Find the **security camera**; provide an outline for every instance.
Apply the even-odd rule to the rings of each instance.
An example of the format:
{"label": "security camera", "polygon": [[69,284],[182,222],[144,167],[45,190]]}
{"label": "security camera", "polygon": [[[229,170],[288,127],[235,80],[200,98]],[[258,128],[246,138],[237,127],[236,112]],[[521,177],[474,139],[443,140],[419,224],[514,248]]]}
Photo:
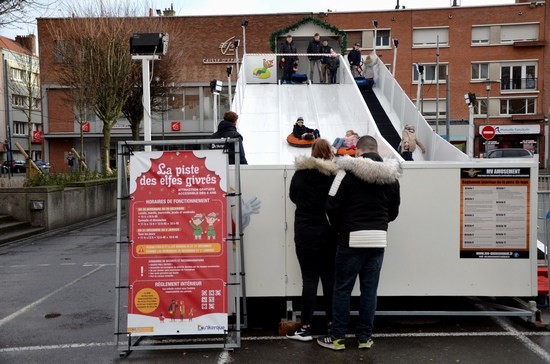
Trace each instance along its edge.
{"label": "security camera", "polygon": [[235,39],[233,43],[235,48],[236,48],[240,45],[240,41],[239,39]]}

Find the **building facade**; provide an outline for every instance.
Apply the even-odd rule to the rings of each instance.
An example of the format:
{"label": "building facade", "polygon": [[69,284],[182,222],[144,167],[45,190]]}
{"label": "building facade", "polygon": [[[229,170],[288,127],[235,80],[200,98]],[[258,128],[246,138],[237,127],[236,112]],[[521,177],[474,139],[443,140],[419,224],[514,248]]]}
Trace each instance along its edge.
{"label": "building facade", "polygon": [[0,115],[0,161],[12,160],[26,160],[23,155],[16,146],[18,143],[33,160],[39,160],[43,159],[42,148],[42,128],[39,68],[39,62],[36,52],[36,40],[34,35],[27,36],[17,36],[16,41],[0,36],[0,55],[2,63],[2,72],[0,72],[0,98],[2,102],[2,111]]}
{"label": "building facade", "polygon": [[[470,112],[463,95],[475,94],[477,103],[473,110],[473,120],[475,125],[474,156],[481,156],[492,148],[518,147],[528,149],[539,154],[541,168],[546,168],[550,80],[550,67],[547,40],[550,36],[548,7],[544,1],[519,1],[515,4],[507,5],[464,7],[458,6],[436,9],[396,9],[372,12],[337,12],[220,16],[164,16],[160,32],[179,31],[184,37],[171,37],[169,51],[181,52],[184,64],[178,71],[178,82],[172,83],[165,99],[166,111],[152,114],[152,139],[176,139],[186,134],[209,135],[219,118],[212,111],[213,96],[210,90],[210,81],[215,78],[224,82],[219,108],[221,112],[229,107],[229,91],[227,84],[236,82],[236,64],[243,53],[274,53],[287,33],[292,34],[299,52],[304,52],[315,30],[339,53],[348,53],[354,43],[360,43],[363,58],[374,51],[394,74],[402,88],[419,107],[436,132],[447,137],[457,147],[465,150]],[[80,125],[75,122],[72,106],[65,102],[65,91],[56,73],[56,67],[64,67],[56,61],[52,45],[57,41],[49,30],[63,25],[63,19],[37,19],[41,54],[42,83],[45,150],[48,160],[55,165],[64,165],[64,154],[77,144]],[[98,149],[101,143],[101,125],[91,112],[85,133],[87,161],[93,166],[100,164]],[[127,122],[122,118],[114,131],[112,144],[130,137],[130,130]],[[227,68],[232,65],[234,69],[229,77]]]}

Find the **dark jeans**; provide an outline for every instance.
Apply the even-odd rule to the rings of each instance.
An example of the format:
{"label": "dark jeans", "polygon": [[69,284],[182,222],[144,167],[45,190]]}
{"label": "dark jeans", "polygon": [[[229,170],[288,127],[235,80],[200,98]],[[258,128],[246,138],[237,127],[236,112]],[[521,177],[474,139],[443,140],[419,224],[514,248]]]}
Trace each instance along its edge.
{"label": "dark jeans", "polygon": [[302,325],[307,325],[311,324],[314,311],[316,306],[319,277],[321,281],[325,306],[324,308],[328,322],[332,322],[332,303],[334,280],[334,272],[335,246],[327,247],[317,250],[296,246],[296,252],[300,267],[302,276],[301,321]]}
{"label": "dark jeans", "polygon": [[413,156],[412,152],[408,151],[402,151],[401,154],[404,160],[409,161],[413,161]]}
{"label": "dark jeans", "polygon": [[336,255],[335,280],[333,306],[333,314],[332,335],[336,338],[341,338],[345,336],[347,332],[350,319],[350,304],[351,294],[358,274],[359,275],[360,291],[359,316],[359,320],[356,331],[356,339],[363,341],[368,340],[372,335],[377,302],[377,290],[384,253],[384,248],[351,248],[338,245]]}

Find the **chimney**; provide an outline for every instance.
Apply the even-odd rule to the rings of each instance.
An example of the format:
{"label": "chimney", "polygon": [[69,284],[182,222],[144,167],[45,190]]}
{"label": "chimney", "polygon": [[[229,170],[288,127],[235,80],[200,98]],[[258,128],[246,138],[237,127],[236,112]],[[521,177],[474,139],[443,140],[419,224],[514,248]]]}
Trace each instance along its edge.
{"label": "chimney", "polygon": [[31,34],[30,34],[26,36],[16,36],[15,41],[17,43],[29,51],[32,55],[36,55],[36,39],[35,35]]}
{"label": "chimney", "polygon": [[152,8],[149,8],[149,17],[153,17],[154,16],[154,12]]}

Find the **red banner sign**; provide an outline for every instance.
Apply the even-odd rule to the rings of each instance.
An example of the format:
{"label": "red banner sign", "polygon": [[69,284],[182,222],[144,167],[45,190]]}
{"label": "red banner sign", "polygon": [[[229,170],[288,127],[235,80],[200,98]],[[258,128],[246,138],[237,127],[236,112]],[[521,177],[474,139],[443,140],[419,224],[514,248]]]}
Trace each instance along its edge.
{"label": "red banner sign", "polygon": [[41,143],[42,141],[42,133],[43,132],[36,130],[32,132],[32,138],[33,136],[32,142],[35,143]]}
{"label": "red banner sign", "polygon": [[87,121],[82,123],[82,131],[85,132],[90,132],[90,122]]}
{"label": "red banner sign", "polygon": [[130,167],[131,177],[129,280],[128,331],[135,335],[223,334],[228,325],[227,312],[227,254],[225,240],[227,235],[228,217],[226,202],[227,165],[224,156],[216,151],[173,151],[167,152],[136,152],[131,158]]}
{"label": "red banner sign", "polygon": [[171,130],[174,131],[180,131],[181,128],[180,123],[179,121],[172,121],[171,124]]}

